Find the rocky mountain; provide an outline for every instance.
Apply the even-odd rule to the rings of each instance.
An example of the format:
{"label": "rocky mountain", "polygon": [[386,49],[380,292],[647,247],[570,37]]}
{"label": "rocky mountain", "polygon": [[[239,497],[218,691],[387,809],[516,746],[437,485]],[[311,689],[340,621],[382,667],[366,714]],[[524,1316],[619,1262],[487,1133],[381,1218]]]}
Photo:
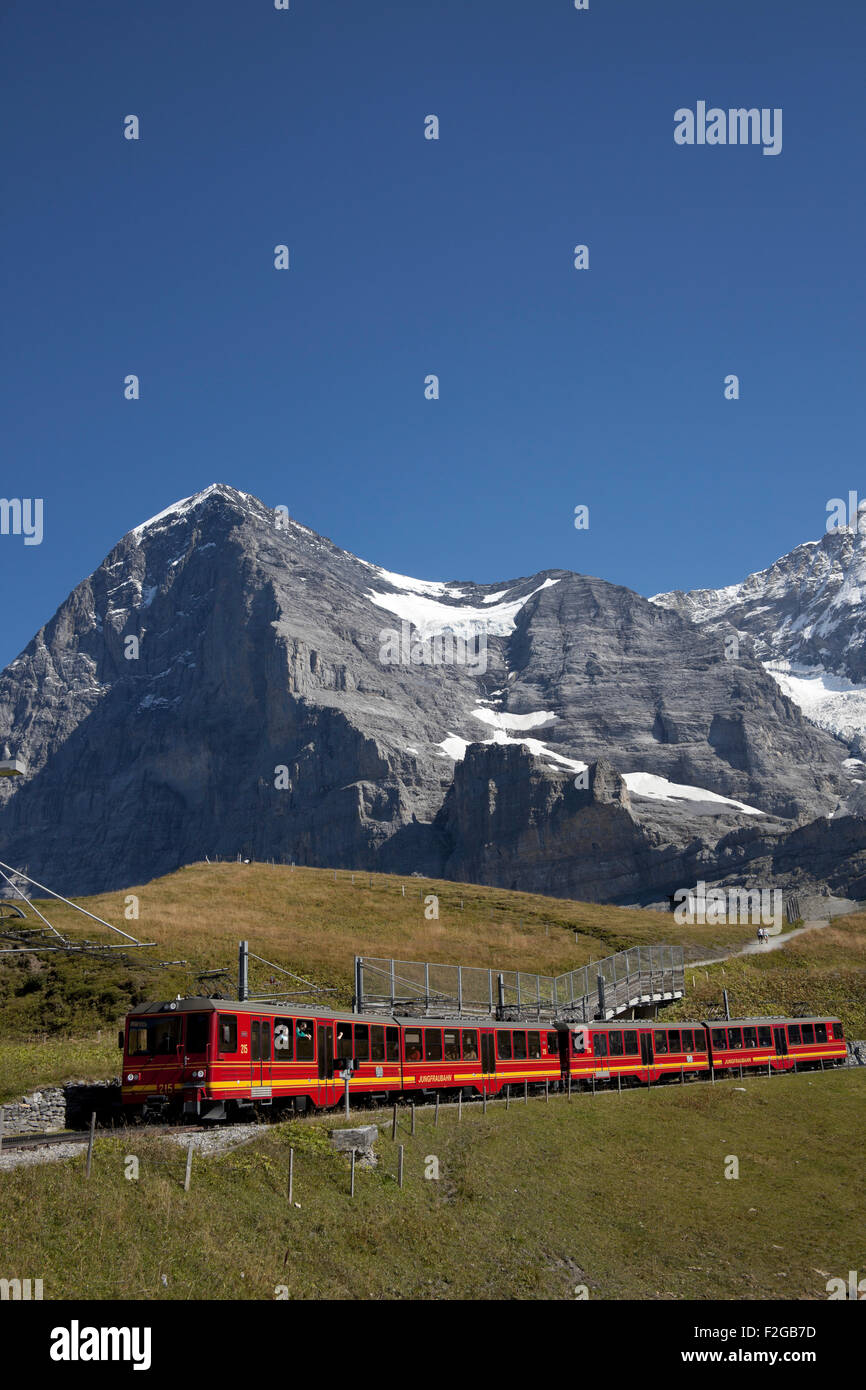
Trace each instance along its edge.
{"label": "rocky mountain", "polygon": [[866,607],[862,601],[866,593],[866,505],[860,503],[855,524],[827,531],[819,540],[804,543],[762,571],[750,575],[741,583],[716,590],[677,591],[656,595],[651,601],[696,623],[720,641],[733,630],[772,675],[782,689],[814,723],[846,741],[857,756],[866,748]]}
{"label": "rocky mountain", "polygon": [[[253,497],[217,483],[130,531],[0,676],[0,742],[29,765],[27,778],[0,780],[0,857],[65,892],[83,893],[141,882],[209,854],[439,875],[601,900],[657,901],[700,876],[707,880],[766,875],[783,863],[790,883],[847,885],[863,873],[866,822],[848,814],[854,783],[846,746],[808,720],[750,650],[731,660],[720,627],[691,608],[688,594],[651,601],[603,580],[557,570],[493,584],[412,580],[360,559]],[[783,848],[812,825],[795,865]]]}

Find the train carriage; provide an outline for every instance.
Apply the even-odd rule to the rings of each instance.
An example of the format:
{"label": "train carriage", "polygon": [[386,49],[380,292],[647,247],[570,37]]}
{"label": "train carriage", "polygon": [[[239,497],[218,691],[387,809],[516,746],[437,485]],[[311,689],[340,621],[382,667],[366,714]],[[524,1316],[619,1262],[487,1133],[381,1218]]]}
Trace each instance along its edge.
{"label": "train carriage", "polygon": [[704,1026],[699,1023],[679,1022],[675,1025],[660,1024],[655,1020],[634,1019],[622,1022],[595,1021],[580,1025],[558,1024],[563,1041],[563,1075],[579,1087],[596,1084],[652,1084],[669,1079],[681,1080],[688,1076],[708,1074],[709,1060]]}
{"label": "train carriage", "polygon": [[782,1018],[760,1018],[708,1021],[705,1026],[709,1039],[713,1070],[717,1073],[728,1071],[786,1071],[801,1067],[807,1068],[843,1064],[847,1051],[841,1021],[832,1018],[808,1017],[794,1020]]}

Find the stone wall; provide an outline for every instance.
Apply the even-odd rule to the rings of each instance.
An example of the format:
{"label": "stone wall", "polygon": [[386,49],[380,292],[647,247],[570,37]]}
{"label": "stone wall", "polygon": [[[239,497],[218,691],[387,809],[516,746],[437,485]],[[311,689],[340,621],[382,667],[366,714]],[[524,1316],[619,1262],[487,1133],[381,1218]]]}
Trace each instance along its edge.
{"label": "stone wall", "polygon": [[7,1103],[0,1107],[3,1113],[5,1135],[45,1132],[67,1128],[85,1128],[95,1109],[98,1123],[104,1124],[117,1117],[120,1104],[120,1081],[116,1080],[103,1082],[71,1081],[60,1087],[47,1087],[24,1096],[17,1102]]}

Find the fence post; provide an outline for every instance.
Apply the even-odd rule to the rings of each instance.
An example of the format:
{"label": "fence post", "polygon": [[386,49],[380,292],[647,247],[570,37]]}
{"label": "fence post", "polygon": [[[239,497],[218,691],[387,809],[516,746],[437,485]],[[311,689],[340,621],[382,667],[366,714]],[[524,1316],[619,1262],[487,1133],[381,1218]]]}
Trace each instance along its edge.
{"label": "fence post", "polygon": [[461,1089],[458,1094],[458,1122],[462,1121],[462,1104],[463,1094]]}
{"label": "fence post", "polygon": [[393,1142],[396,1138],[397,1122],[397,1105],[395,1101],[393,1106],[391,1138]]}
{"label": "fence post", "polygon": [[350,1087],[349,1078],[347,1075],[344,1082],[344,1108],[346,1117],[350,1117]]}
{"label": "fence post", "polygon": [[95,1129],[96,1116],[95,1111],[92,1111],[87,1153],[85,1177],[89,1179],[91,1174],[92,1156],[93,1152]]}
{"label": "fence post", "polygon": [[350,1197],[354,1197],[355,1187],[355,1173],[356,1151],[353,1147],[351,1151],[350,1189]]}
{"label": "fence post", "polygon": [[572,1080],[570,1066],[569,1070],[567,1082],[567,1098],[569,1102],[571,1101],[572,1089]]}
{"label": "fence post", "polygon": [[415,1132],[416,1117],[415,1114],[415,1103],[413,1100],[411,1103],[411,1134],[414,1138]]}
{"label": "fence post", "polygon": [[505,1098],[506,1102],[506,1110],[508,1110],[510,1105],[510,1082],[506,1086],[506,1094]]}
{"label": "fence post", "polygon": [[681,1063],[681,1084],[684,1084],[684,1064]]}
{"label": "fence post", "polygon": [[618,1093],[621,1094],[621,1084],[622,1076],[620,1071],[617,1075],[618,1085]]}
{"label": "fence post", "polygon": [[188,1148],[184,1186],[184,1191],[188,1192],[190,1188],[193,1153],[193,1140],[191,1137],[188,1144]]}
{"label": "fence post", "polygon": [[524,1103],[528,1105],[528,1081],[524,1080]]}
{"label": "fence post", "polygon": [[435,1099],[435,1103],[434,1126],[438,1126],[439,1112],[439,1092],[437,1091]]}
{"label": "fence post", "polygon": [[401,1190],[403,1187],[404,1154],[404,1147],[401,1143],[399,1147],[398,1156],[398,1183]]}
{"label": "fence post", "polygon": [[290,1148],[289,1159],[288,1197],[288,1202],[291,1207],[293,1198],[293,1178],[294,1156],[294,1148]]}
{"label": "fence post", "polygon": [[549,1103],[549,1079],[545,1079],[545,1097],[546,1103]]}

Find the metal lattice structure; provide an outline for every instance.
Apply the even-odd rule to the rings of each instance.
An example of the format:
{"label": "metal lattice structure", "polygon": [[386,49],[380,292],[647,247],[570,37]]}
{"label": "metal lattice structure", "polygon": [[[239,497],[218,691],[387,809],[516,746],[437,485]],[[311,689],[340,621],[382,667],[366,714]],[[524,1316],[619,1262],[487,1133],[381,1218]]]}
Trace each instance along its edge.
{"label": "metal lattice structure", "polygon": [[612,1019],[638,1006],[672,1002],[684,992],[684,959],[682,946],[635,947],[554,978],[527,972],[398,960],[393,958],[355,957],[355,1006],[358,1012],[378,1011],[431,1017],[450,1016],[577,1020]]}

